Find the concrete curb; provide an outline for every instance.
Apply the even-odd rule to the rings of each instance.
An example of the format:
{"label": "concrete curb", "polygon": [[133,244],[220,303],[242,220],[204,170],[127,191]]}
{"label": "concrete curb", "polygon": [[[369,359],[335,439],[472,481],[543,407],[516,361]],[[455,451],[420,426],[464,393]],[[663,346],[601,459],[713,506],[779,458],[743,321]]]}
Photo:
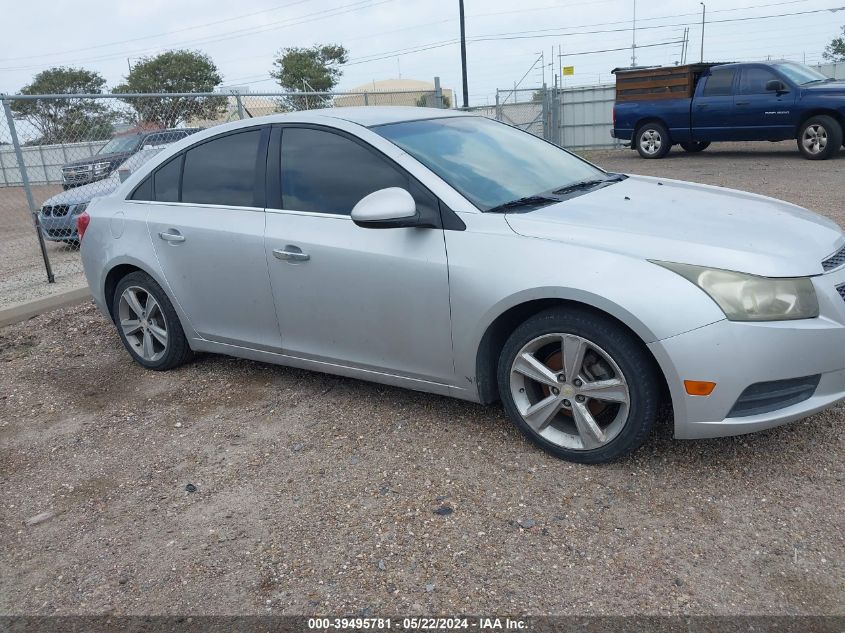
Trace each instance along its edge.
{"label": "concrete curb", "polygon": [[41,299],[19,303],[0,310],[0,328],[16,323],[24,321],[44,313],[61,308],[81,304],[92,297],[88,286],[69,289]]}

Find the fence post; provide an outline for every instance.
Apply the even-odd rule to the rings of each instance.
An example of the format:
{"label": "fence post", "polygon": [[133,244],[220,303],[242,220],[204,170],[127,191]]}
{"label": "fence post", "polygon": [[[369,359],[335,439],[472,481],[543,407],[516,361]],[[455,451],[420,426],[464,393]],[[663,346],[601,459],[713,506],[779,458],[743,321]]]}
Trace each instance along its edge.
{"label": "fence post", "polygon": [[547,89],[545,82],[542,87],[541,103],[542,107],[543,135],[544,140],[551,140],[550,136],[551,124],[550,126],[551,106]]}
{"label": "fence post", "polygon": [[435,100],[435,107],[441,109],[444,107],[442,90],[439,76],[434,76],[434,84],[435,90],[434,94]]}
{"label": "fence post", "polygon": [[238,113],[240,119],[243,120],[244,118],[244,111],[241,94],[238,91],[235,95]]}
{"label": "fence post", "polygon": [[495,119],[498,121],[502,121],[501,110],[499,93],[499,89],[496,90],[495,109]]}
{"label": "fence post", "polygon": [[13,117],[9,103],[5,95],[0,95],[3,102],[3,107],[9,128],[12,141],[23,185],[25,191],[33,222],[36,231],[41,252],[44,262],[48,280],[48,283],[54,283],[55,279],[48,256],[38,215],[38,209],[35,203],[28,177]]}
{"label": "fence post", "polygon": [[364,105],[367,106],[369,105],[368,93],[366,92],[363,93],[364,99]]}

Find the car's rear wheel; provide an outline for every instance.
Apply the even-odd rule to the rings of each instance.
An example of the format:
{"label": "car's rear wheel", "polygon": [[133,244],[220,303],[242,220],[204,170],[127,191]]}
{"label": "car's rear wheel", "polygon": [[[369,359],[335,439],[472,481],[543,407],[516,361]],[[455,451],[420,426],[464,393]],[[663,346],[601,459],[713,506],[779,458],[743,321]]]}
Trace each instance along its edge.
{"label": "car's rear wheel", "polygon": [[167,370],[178,366],[190,359],[192,353],[176,312],[168,298],[159,285],[148,275],[139,271],[130,274],[122,278],[115,289],[113,304],[113,318],[124,346],[136,362],[147,368],[155,370]]}
{"label": "car's rear wheel", "polygon": [[681,148],[687,152],[692,153],[697,153],[702,151],[706,149],[710,146],[710,142],[704,142],[691,141],[680,143]]}
{"label": "car's rear wheel", "polygon": [[841,126],[834,118],[824,115],[810,117],[800,128],[797,142],[799,150],[804,157],[810,160],[824,160],[833,156],[843,144],[843,131]]}
{"label": "car's rear wheel", "polygon": [[651,122],[641,125],[637,130],[634,137],[635,147],[641,157],[648,159],[654,159],[661,158],[667,155],[671,148],[671,140],[668,131],[664,125],[658,122]]}
{"label": "car's rear wheel", "polygon": [[638,448],[647,437],[657,415],[659,400],[659,382],[653,361],[641,343],[622,326],[610,318],[584,310],[551,309],[537,314],[518,327],[508,339],[500,355],[498,370],[498,386],[506,412],[527,437],[553,455],[573,462],[600,463],[616,459]]}

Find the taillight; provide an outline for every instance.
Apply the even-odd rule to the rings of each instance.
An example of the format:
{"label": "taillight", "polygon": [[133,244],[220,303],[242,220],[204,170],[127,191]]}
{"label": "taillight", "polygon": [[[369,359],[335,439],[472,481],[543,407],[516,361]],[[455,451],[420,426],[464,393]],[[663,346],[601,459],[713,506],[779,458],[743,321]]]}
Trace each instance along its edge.
{"label": "taillight", "polygon": [[616,125],[616,106],[615,103],[612,109],[612,125],[615,129]]}
{"label": "taillight", "polygon": [[77,216],[77,227],[78,237],[81,241],[90,223],[90,217],[87,212],[83,212]]}

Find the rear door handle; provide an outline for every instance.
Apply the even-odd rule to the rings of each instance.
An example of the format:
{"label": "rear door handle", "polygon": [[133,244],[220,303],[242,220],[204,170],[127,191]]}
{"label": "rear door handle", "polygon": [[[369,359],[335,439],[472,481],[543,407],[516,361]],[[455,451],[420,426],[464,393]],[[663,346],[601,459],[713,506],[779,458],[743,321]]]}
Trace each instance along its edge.
{"label": "rear door handle", "polygon": [[737,101],[735,104],[739,106],[743,106],[750,105],[750,102],[748,101]]}
{"label": "rear door handle", "polygon": [[177,232],[170,231],[168,232],[159,232],[159,237],[163,240],[168,242],[177,243],[184,242],[186,238]]}
{"label": "rear door handle", "polygon": [[278,259],[288,261],[297,261],[297,262],[310,260],[310,255],[302,252],[300,248],[292,245],[287,245],[282,249],[273,249],[273,255]]}

